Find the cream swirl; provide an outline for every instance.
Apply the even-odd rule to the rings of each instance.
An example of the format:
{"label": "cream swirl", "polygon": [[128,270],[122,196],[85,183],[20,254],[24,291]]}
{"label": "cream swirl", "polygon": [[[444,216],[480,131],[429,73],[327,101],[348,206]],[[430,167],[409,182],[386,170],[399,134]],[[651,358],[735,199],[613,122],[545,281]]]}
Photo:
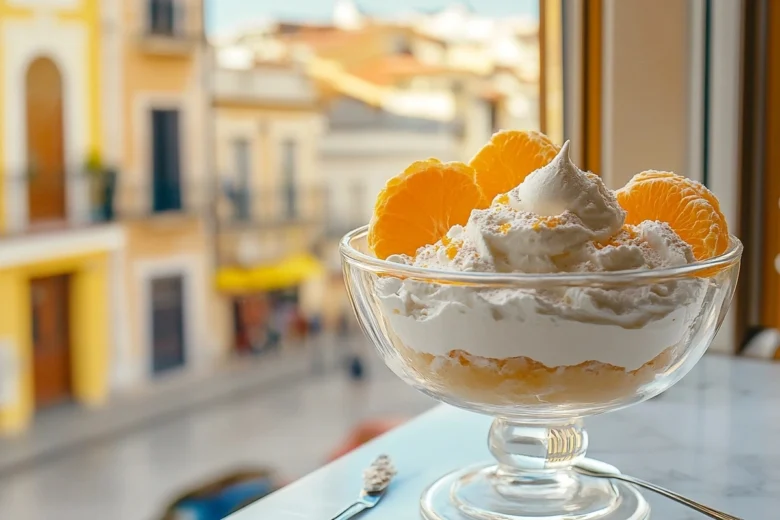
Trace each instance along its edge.
{"label": "cream swirl", "polygon": [[[588,240],[595,240],[609,238],[619,231],[624,224],[626,213],[619,205],[613,192],[608,189],[599,176],[580,170],[571,160],[569,154],[569,142],[567,141],[553,160],[547,165],[533,172],[518,186],[508,193],[508,203],[511,208],[545,217],[572,214],[578,217],[582,229],[588,232]],[[572,245],[579,243],[572,237]]]}

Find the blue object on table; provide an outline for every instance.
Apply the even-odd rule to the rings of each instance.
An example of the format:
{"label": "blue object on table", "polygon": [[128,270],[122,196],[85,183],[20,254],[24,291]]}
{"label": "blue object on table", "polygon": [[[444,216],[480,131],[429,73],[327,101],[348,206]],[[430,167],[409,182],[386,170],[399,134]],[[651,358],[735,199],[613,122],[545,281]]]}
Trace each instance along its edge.
{"label": "blue object on table", "polygon": [[208,494],[202,494],[196,493],[181,499],[171,508],[168,518],[175,520],[220,520],[250,503],[260,499],[272,492],[275,488],[273,481],[269,478],[260,478],[238,482]]}

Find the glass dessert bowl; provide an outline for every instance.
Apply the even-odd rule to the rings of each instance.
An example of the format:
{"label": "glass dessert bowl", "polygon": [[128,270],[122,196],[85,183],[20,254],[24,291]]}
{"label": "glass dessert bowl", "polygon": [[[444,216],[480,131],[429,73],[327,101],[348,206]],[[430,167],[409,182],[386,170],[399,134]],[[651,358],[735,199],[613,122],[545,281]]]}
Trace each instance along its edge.
{"label": "glass dessert bowl", "polygon": [[425,490],[420,503],[423,517],[430,520],[489,519],[648,519],[650,506],[632,486],[578,475],[570,468],[585,455],[588,443],[581,419],[636,404],[662,393],[682,378],[698,361],[711,343],[728,309],[737,279],[742,246],[733,236],[723,254],[681,266],[660,269],[598,272],[528,273],[458,272],[429,269],[375,258],[367,244],[368,226],[346,234],[340,245],[346,286],[359,322],[391,370],[416,389],[456,407],[495,417],[487,441],[496,461],[448,474]]}
{"label": "glass dessert bowl", "polygon": [[420,511],[427,520],[637,520],[649,517],[647,501],[630,485],[580,476],[571,469],[585,454],[588,442],[581,419],[638,403],[666,390],[693,368],[711,342],[729,306],[738,275],[742,245],[731,235],[717,199],[704,185],[671,172],[649,170],[638,173],[621,189],[610,190],[599,176],[582,170],[571,161],[568,142],[559,147],[540,132],[509,130],[496,133],[468,164],[431,159],[418,161],[387,182],[377,198],[370,224],[345,236],[340,247],[348,291],[358,319],[390,368],[411,385],[445,403],[495,417],[487,442],[496,461],[446,475],[423,492]]}

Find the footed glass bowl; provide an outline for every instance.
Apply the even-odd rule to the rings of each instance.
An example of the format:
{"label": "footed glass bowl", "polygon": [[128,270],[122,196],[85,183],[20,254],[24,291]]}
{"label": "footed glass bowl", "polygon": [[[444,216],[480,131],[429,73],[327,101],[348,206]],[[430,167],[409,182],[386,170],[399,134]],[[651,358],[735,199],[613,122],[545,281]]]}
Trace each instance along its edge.
{"label": "footed glass bowl", "polygon": [[609,519],[613,520],[648,519],[650,506],[631,485],[578,475],[571,467],[585,455],[589,440],[582,424],[582,418],[640,403],[670,388],[692,368],[709,346],[727,312],[737,282],[742,246],[733,236],[726,252],[719,257],[681,267],[653,270],[586,273],[520,274],[449,272],[412,267],[375,258],[367,248],[367,226],[345,235],[340,246],[346,285],[359,322],[388,365],[404,381],[432,397],[455,406],[495,417],[487,438],[494,461],[447,474],[424,491],[421,500],[422,517],[431,520]]}

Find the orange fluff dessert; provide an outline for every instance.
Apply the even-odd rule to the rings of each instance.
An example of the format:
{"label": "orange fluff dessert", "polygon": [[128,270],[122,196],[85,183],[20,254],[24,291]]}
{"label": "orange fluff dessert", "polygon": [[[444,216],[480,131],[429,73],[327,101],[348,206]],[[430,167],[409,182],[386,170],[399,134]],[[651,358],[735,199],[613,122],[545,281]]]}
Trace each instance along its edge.
{"label": "orange fluff dessert", "polygon": [[580,170],[569,158],[567,142],[560,148],[539,132],[507,131],[497,133],[469,164],[420,161],[389,181],[378,197],[368,235],[368,245],[378,258],[431,271],[539,275],[516,286],[441,282],[430,279],[378,277],[375,286],[376,301],[383,308],[384,326],[408,368],[429,387],[468,401],[498,405],[573,404],[603,403],[629,396],[667,371],[677,361],[679,345],[686,345],[709,287],[702,277],[628,284],[583,283],[587,276],[579,277],[576,283],[556,283],[555,274],[575,273],[594,274],[675,268],[724,253],[729,241],[727,226],[715,197],[705,186],[670,172],[646,171],[635,176],[624,188],[612,192],[597,175]]}

